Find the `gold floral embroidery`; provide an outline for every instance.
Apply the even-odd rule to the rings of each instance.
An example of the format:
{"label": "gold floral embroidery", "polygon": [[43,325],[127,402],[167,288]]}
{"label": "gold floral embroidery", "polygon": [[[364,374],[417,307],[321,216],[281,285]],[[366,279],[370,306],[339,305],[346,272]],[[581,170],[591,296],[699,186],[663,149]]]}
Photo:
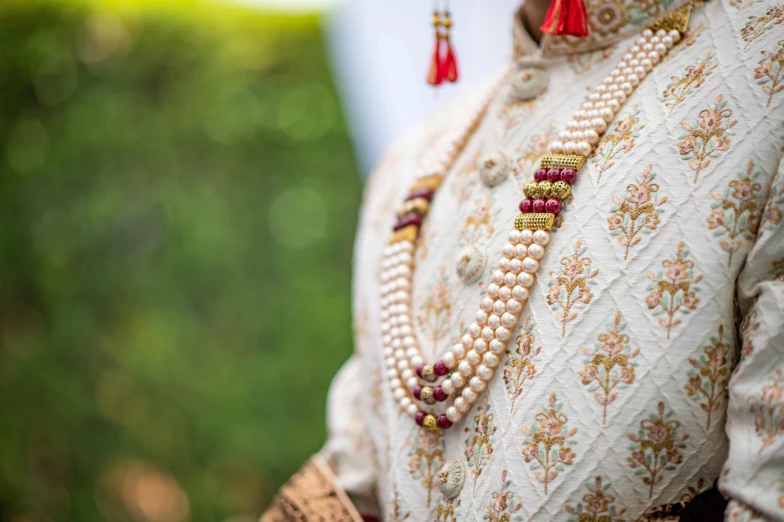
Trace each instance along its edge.
{"label": "gold floral embroidery", "polygon": [[410,512],[403,513],[400,506],[399,495],[396,482],[393,486],[393,498],[389,503],[388,518],[389,522],[402,522],[408,519],[410,515]]}
{"label": "gold floral embroidery", "polygon": [[784,39],[775,44],[771,51],[765,50],[761,51],[763,58],[759,61],[759,65],[755,70],[755,79],[759,80],[758,84],[763,85],[762,89],[764,93],[768,94],[767,108],[769,107],[774,94],[781,92],[784,88],[782,72],[784,72]]}
{"label": "gold floral embroidery", "polygon": [[494,220],[500,213],[502,209],[494,207],[494,200],[490,197],[485,196],[475,200],[473,212],[466,218],[460,233],[460,241],[461,245],[474,245],[483,241],[491,238],[495,232]]}
{"label": "gold floral embroidery", "polygon": [[738,120],[729,120],[733,113],[731,109],[726,108],[727,102],[723,100],[722,95],[718,95],[715,104],[708,108],[702,110],[698,115],[698,120],[693,123],[682,122],[681,126],[687,133],[680,136],[678,146],[682,159],[687,160],[690,168],[695,171],[694,183],[698,181],[699,173],[711,164],[711,157],[717,157],[729,148],[731,135],[730,130],[736,124]]}
{"label": "gold floral embroidery", "polygon": [[514,355],[508,349],[503,377],[507,390],[507,394],[511,400],[510,413],[513,411],[516,399],[523,393],[525,384],[531,381],[535,376],[537,371],[535,363],[537,357],[541,350],[541,346],[535,347],[534,325],[529,315],[525,321],[521,335],[516,339]]}
{"label": "gold floral embroidery", "polygon": [[729,5],[739,10],[739,11],[756,4],[763,0],[730,0]]}
{"label": "gold floral embroidery", "polygon": [[498,116],[505,133],[516,126],[521,122],[523,116],[532,114],[537,108],[537,103],[536,99],[522,101],[510,96],[503,104]]}
{"label": "gold floral embroidery", "polygon": [[639,137],[640,131],[645,128],[645,125],[639,123],[639,119],[640,111],[635,104],[628,113],[614,124],[612,131],[605,134],[593,153],[592,163],[596,165],[597,178],[596,183],[600,182],[603,173],[611,168],[619,157],[632,151],[636,145],[635,138]]}
{"label": "gold floral embroidery", "polygon": [[705,31],[706,25],[701,19],[690,25],[690,26],[682,37],[681,41],[678,45],[673,47],[663,60],[662,63],[672,60],[676,56],[685,49],[687,49],[695,44],[699,35]]}
{"label": "gold floral embroidery", "polygon": [[451,318],[451,312],[452,304],[449,292],[448,278],[445,266],[441,266],[437,278],[430,286],[425,301],[420,307],[418,316],[418,320],[427,340],[433,343],[434,349],[437,348],[438,342],[444,338],[448,332]]}
{"label": "gold floral embroidery", "polygon": [[746,43],[746,48],[754,41],[770,30],[784,22],[784,3],[768,7],[764,16],[749,16],[749,20],[741,31],[741,35]]}
{"label": "gold floral embroidery", "polygon": [[663,100],[670,113],[691,94],[702,85],[707,78],[717,66],[713,62],[714,56],[710,51],[706,53],[704,58],[697,60],[696,64],[686,66],[685,73],[682,77],[672,76],[672,81],[663,92]]}
{"label": "gold floral embroidery", "polygon": [[676,318],[676,314],[686,314],[695,309],[700,300],[696,296],[696,292],[700,288],[695,285],[702,279],[702,275],[694,275],[694,263],[690,260],[686,260],[688,253],[682,242],[678,242],[676,257],[672,260],[666,259],[661,263],[665,270],[655,274],[650,271],[646,274],[653,283],[646,289],[650,291],[646,301],[649,310],[653,310],[653,315],[665,314],[666,318],[659,318],[659,324],[667,329],[667,338],[670,339],[671,329],[681,323],[680,319]]}
{"label": "gold floral embroidery", "polygon": [[772,230],[782,221],[782,217],[784,214],[784,186],[777,189],[772,188],[771,194],[765,207],[763,218],[763,230]]}
{"label": "gold floral embroidery", "polygon": [[754,350],[754,346],[752,337],[759,328],[761,323],[758,319],[758,311],[755,306],[754,306],[744,318],[741,324],[741,329],[742,348],[741,352],[744,358],[750,357]]}
{"label": "gold floral embroidery", "polygon": [[742,247],[744,238],[748,241],[753,240],[756,235],[760,220],[758,211],[761,185],[753,181],[761,175],[760,170],[754,170],[754,162],[749,159],[745,174],[740,174],[737,179],[730,181],[728,187],[722,195],[715,191],[711,191],[711,195],[717,202],[712,205],[712,211],[707,219],[709,230],[715,230],[714,236],[727,236],[729,241],[720,240],[720,247],[729,254],[727,266],[731,266],[733,254]]}
{"label": "gold floral embroidery", "polygon": [[484,506],[485,513],[487,513],[483,519],[489,522],[509,522],[512,520],[519,521],[523,520],[521,516],[517,515],[512,518],[522,507],[522,502],[514,503],[514,492],[508,490],[511,485],[511,480],[507,480],[507,475],[508,471],[504,469],[501,475],[501,487],[492,493],[492,500],[489,504]]}
{"label": "gold floral embroidery", "polygon": [[567,59],[567,63],[574,72],[576,77],[588,72],[596,65],[603,62],[612,56],[614,48],[608,47],[599,50],[588,52],[571,54]]}
{"label": "gold floral embroidery", "polygon": [[443,503],[439,502],[436,511],[436,517],[433,522],[457,522],[456,508],[460,506],[461,502],[460,500],[455,501],[455,499],[443,499]]}
{"label": "gold floral embroidery", "polygon": [[784,402],[782,398],[784,394],[784,383],[781,370],[777,370],[770,384],[763,386],[760,393],[748,397],[747,402],[755,413],[755,430],[757,435],[761,440],[760,453],[774,443],[779,433],[784,431]]}
{"label": "gold floral embroidery", "polygon": [[635,368],[637,364],[632,360],[639,354],[640,348],[631,349],[629,343],[629,336],[623,332],[626,326],[622,321],[620,311],[615,316],[613,322],[607,325],[608,331],[598,336],[598,341],[593,348],[582,348],[583,353],[590,357],[584,361],[585,368],[578,372],[582,379],[582,385],[589,385],[589,391],[596,392],[593,397],[603,408],[602,425],[606,423],[607,406],[617,398],[616,386],[621,385],[620,389],[632,384],[635,379]]}
{"label": "gold floral embroidery", "polygon": [[612,198],[616,206],[611,209],[611,216],[607,219],[611,236],[618,236],[618,241],[625,249],[624,261],[628,258],[629,248],[639,243],[643,239],[637,235],[641,232],[648,234],[657,228],[660,222],[659,215],[664,210],[659,207],[667,201],[667,197],[658,198],[659,185],[653,182],[656,176],[651,173],[651,165],[647,164],[636,183],[627,185],[626,194],[623,199],[615,194]]}
{"label": "gold floral embroidery", "polygon": [[479,183],[479,173],[482,151],[481,146],[471,153],[466,159],[462,166],[458,168],[452,177],[450,188],[455,195],[456,201],[459,204],[466,202],[472,194],[475,188]]}
{"label": "gold floral embroidery", "polygon": [[514,173],[519,189],[522,191],[526,183],[531,181],[528,175],[532,167],[541,157],[547,153],[550,141],[556,139],[558,131],[554,126],[552,121],[549,121],[546,128],[542,133],[533,135],[526,146],[519,151],[519,156],[515,165]]}
{"label": "gold floral embroidery", "polygon": [[490,412],[491,407],[488,403],[488,399],[485,395],[481,405],[477,407],[478,414],[474,419],[474,425],[473,429],[468,427],[464,430],[468,435],[465,442],[466,446],[465,452],[465,456],[467,460],[468,467],[472,469],[471,474],[474,478],[474,490],[475,492],[477,483],[476,479],[481,475],[485,461],[490,461],[493,451],[493,436],[498,427],[492,425],[494,418],[494,414]]}
{"label": "gold floral embroidery", "polygon": [[426,505],[429,509],[433,488],[437,487],[436,475],[443,463],[444,458],[445,444],[439,432],[430,432],[420,427],[414,437],[413,441],[407,441],[409,462],[408,466],[409,474],[426,489],[427,497]]}
{"label": "gold floral embroidery", "polygon": [[695,400],[702,400],[700,406],[707,414],[706,430],[710,428],[711,414],[720,407],[729,380],[731,360],[729,346],[725,340],[724,326],[720,325],[718,331],[718,337],[711,337],[711,344],[703,348],[703,353],[697,358],[689,358],[689,362],[694,367],[688,371],[689,381],[684,387],[691,398]]}
{"label": "gold floral embroidery", "polygon": [[631,468],[636,469],[635,474],[643,477],[643,483],[649,486],[649,498],[652,498],[654,486],[663,480],[663,471],[674,471],[682,461],[683,455],[682,450],[685,446],[684,441],[688,438],[688,434],[679,435],[680,422],[672,418],[674,414],[670,411],[665,412],[664,402],[658,402],[657,413],[651,413],[647,419],[642,420],[637,434],[630,433],[626,436],[633,442],[629,449],[632,453],[628,460]]}
{"label": "gold floral embroidery", "polygon": [[544,493],[548,494],[548,484],[556,479],[559,473],[564,471],[566,466],[572,466],[576,454],[567,443],[577,432],[577,428],[567,429],[568,417],[561,410],[561,404],[556,402],[556,394],[552,393],[548,403],[536,416],[535,421],[530,428],[522,426],[521,431],[526,436],[525,445],[522,452],[526,463],[533,463],[530,469],[536,470],[535,479],[544,485]]}
{"label": "gold floral embroidery", "polygon": [[589,482],[585,484],[588,491],[582,498],[582,502],[578,503],[576,507],[567,504],[564,509],[574,516],[569,518],[567,522],[625,522],[622,516],[626,510],[622,507],[616,507],[615,503],[615,496],[609,493],[611,483],[603,484],[601,476],[597,475],[593,482]]}
{"label": "gold floral embroidery", "polygon": [[561,310],[554,315],[561,324],[561,337],[565,336],[567,323],[577,318],[578,313],[572,310],[576,308],[581,308],[589,304],[594,297],[588,285],[595,284],[593,278],[597,275],[599,270],[588,271],[587,268],[591,266],[592,262],[588,256],[583,256],[586,250],[581,241],[577,239],[572,256],[561,258],[562,273],[550,272],[551,280],[549,284],[550,289],[547,297],[547,301],[553,311]]}

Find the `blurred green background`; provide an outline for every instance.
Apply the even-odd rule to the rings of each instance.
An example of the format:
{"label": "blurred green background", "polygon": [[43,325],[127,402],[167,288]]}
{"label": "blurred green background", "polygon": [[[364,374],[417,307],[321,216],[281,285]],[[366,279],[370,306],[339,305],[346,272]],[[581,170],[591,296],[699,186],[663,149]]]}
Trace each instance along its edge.
{"label": "blurred green background", "polygon": [[3,0],[0,13],[0,520],[13,522],[108,521],[255,521],[279,486],[323,442],[325,393],[333,374],[350,353],[350,256],[361,184],[325,59],[319,17],[312,15],[287,16],[196,1],[103,2],[39,0]]}

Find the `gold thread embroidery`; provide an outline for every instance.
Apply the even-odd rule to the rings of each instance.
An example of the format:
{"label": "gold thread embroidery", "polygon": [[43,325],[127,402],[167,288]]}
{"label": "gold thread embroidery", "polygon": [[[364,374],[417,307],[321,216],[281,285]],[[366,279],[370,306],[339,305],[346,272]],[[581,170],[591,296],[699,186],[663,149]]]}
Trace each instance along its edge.
{"label": "gold thread embroidery", "polygon": [[718,335],[711,338],[711,344],[703,348],[703,353],[697,358],[689,358],[689,362],[693,367],[688,373],[689,381],[684,387],[691,398],[698,401],[702,399],[700,406],[707,414],[706,430],[710,428],[711,414],[720,407],[729,380],[731,360],[729,356],[729,346],[725,341],[724,326],[719,324]]}
{"label": "gold thread embroidery", "polygon": [[588,286],[595,283],[591,280],[599,273],[598,269],[591,271],[585,271],[593,263],[588,256],[583,256],[586,250],[581,241],[577,240],[572,255],[561,259],[562,270],[560,274],[556,272],[550,272],[551,280],[549,284],[550,289],[547,296],[547,302],[553,312],[561,310],[555,313],[555,317],[561,324],[561,337],[565,336],[567,323],[577,318],[578,313],[573,311],[573,308],[581,308],[590,303],[594,296]]}
{"label": "gold thread embroidery", "polygon": [[503,377],[506,387],[508,396],[511,400],[510,413],[513,411],[516,399],[524,392],[524,385],[534,379],[537,369],[535,364],[536,358],[541,350],[541,346],[535,347],[534,325],[529,315],[525,321],[521,334],[516,341],[514,354],[507,350],[507,355]]}
{"label": "gold thread embroidery", "polygon": [[667,339],[670,339],[671,329],[681,323],[681,319],[677,318],[676,314],[686,314],[695,309],[700,300],[695,293],[700,289],[695,285],[702,280],[702,275],[694,275],[694,262],[686,259],[689,253],[684,247],[683,243],[679,241],[675,258],[671,260],[667,259],[662,262],[664,269],[656,274],[650,271],[646,274],[653,283],[647,288],[650,292],[646,302],[649,310],[653,310],[653,315],[665,314],[667,318],[659,318],[658,323],[667,329]]}
{"label": "gold thread embroidery", "polygon": [[399,494],[396,483],[393,483],[393,497],[389,504],[388,518],[389,522],[403,522],[407,520],[410,515],[410,511],[403,514],[402,510],[400,506]]}
{"label": "gold thread embroidery", "polygon": [[765,50],[761,51],[763,58],[759,61],[759,65],[755,70],[755,77],[759,85],[763,85],[762,89],[764,93],[768,94],[768,99],[766,107],[770,106],[773,96],[782,91],[784,87],[781,83],[784,79],[782,73],[784,70],[784,39],[774,45],[771,51]]}
{"label": "gold thread embroidery", "polygon": [[747,398],[748,405],[755,414],[755,430],[757,435],[761,440],[760,453],[775,442],[780,432],[784,431],[784,402],[782,398],[784,394],[784,383],[781,370],[777,370],[770,383],[762,387],[760,392]]}
{"label": "gold thread embroidery", "polygon": [[658,198],[659,185],[653,182],[656,176],[651,173],[651,165],[647,164],[636,184],[629,184],[626,188],[626,194],[622,200],[615,194],[612,199],[616,206],[607,220],[611,236],[618,236],[618,242],[625,248],[624,261],[628,258],[629,248],[641,242],[640,232],[648,234],[657,228],[660,222],[659,215],[664,210],[659,207],[667,201],[667,197]]}
{"label": "gold thread embroidery", "polygon": [[615,496],[609,493],[611,483],[603,484],[601,476],[597,475],[592,482],[585,483],[585,486],[588,491],[582,498],[583,503],[579,502],[576,507],[567,504],[564,509],[575,517],[569,518],[568,522],[625,522],[622,516],[627,509],[615,506]]}
{"label": "gold thread embroidery", "polygon": [[410,475],[426,489],[426,504],[429,509],[432,496],[432,490],[437,487],[436,473],[443,464],[445,444],[441,437],[441,431],[433,432],[418,428],[413,441],[407,441],[406,445],[410,448],[408,470]]}
{"label": "gold thread embroidery", "polygon": [[712,52],[708,51],[702,59],[698,59],[696,64],[690,65],[685,68],[685,73],[682,77],[672,76],[672,81],[662,93],[663,99],[665,103],[665,107],[669,108],[669,114],[690,95],[697,89],[702,86],[706,79],[716,69],[717,65],[713,63],[714,56]]}
{"label": "gold thread embroidery", "polygon": [[477,478],[481,475],[485,461],[490,461],[493,451],[493,435],[497,431],[497,427],[492,425],[494,418],[494,414],[490,413],[491,407],[488,403],[488,397],[485,395],[482,400],[482,404],[477,407],[478,414],[474,419],[474,429],[467,427],[463,430],[468,434],[465,443],[466,444],[465,455],[468,467],[472,469],[471,474],[474,478],[474,482],[473,491],[476,492]]}
{"label": "gold thread embroidery", "polygon": [[770,30],[784,21],[784,3],[768,7],[764,16],[749,16],[749,20],[741,31],[741,35],[746,43],[745,49],[754,41]]}
{"label": "gold thread embroidery", "polygon": [[436,280],[431,283],[428,290],[427,296],[419,308],[418,321],[425,335],[425,339],[433,343],[434,350],[437,350],[439,341],[443,339],[449,331],[449,327],[451,319],[452,302],[449,292],[449,282],[445,266],[441,266]]}
{"label": "gold thread embroidery", "polygon": [[645,128],[645,125],[639,123],[640,117],[639,118],[640,111],[636,104],[631,107],[630,111],[614,124],[612,131],[605,134],[597,146],[592,155],[592,161],[596,166],[597,177],[596,184],[600,183],[602,174],[613,166],[617,158],[632,151],[636,145],[635,138],[639,137],[640,131]]}
{"label": "gold thread embroidery", "polygon": [[691,169],[695,171],[694,183],[698,180],[700,172],[711,164],[711,157],[718,157],[720,153],[728,150],[730,144],[731,128],[737,124],[737,120],[728,121],[734,112],[730,109],[726,108],[727,102],[723,100],[722,95],[718,95],[715,104],[708,108],[701,111],[698,115],[698,120],[691,124],[682,121],[681,126],[687,133],[679,137],[678,147],[683,160],[687,160]]}
{"label": "gold thread embroidery", "polygon": [[[488,522],[510,522],[511,516],[516,514],[522,507],[522,502],[514,503],[514,492],[508,490],[513,481],[507,479],[508,470],[504,469],[501,475],[501,487],[497,490],[492,492],[492,500],[488,504],[484,506],[484,510],[487,514],[484,519]],[[515,516],[513,520],[522,520],[521,516]]]}

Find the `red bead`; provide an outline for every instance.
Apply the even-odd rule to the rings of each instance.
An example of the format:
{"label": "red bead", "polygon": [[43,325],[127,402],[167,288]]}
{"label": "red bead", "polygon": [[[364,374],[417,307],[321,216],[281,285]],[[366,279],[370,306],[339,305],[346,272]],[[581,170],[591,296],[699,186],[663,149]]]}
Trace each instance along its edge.
{"label": "red bead", "polygon": [[418,385],[413,389],[413,393],[414,397],[418,400],[421,400],[421,392],[423,388],[422,386]]}
{"label": "red bead", "polygon": [[562,210],[563,206],[560,200],[556,199],[549,199],[546,201],[545,208],[547,213],[558,214]]}
{"label": "red bead", "polygon": [[533,205],[533,201],[531,198],[527,198],[522,200],[519,205],[519,209],[521,213],[530,213],[532,210]]}
{"label": "red bead", "polygon": [[424,198],[430,201],[432,200],[434,193],[432,190],[425,188],[422,189],[414,190],[406,197],[406,200],[409,200],[417,198]]}
{"label": "red bead", "polygon": [[555,182],[560,180],[560,170],[556,168],[552,168],[547,171],[547,180],[554,183]]}
{"label": "red bead", "polygon": [[415,421],[419,426],[423,425],[426,414],[425,412],[420,410],[415,415]]}
{"label": "red bead", "polygon": [[540,199],[534,200],[532,206],[533,212],[537,213],[541,213],[545,212],[546,202],[544,198]]}
{"label": "red bead", "polygon": [[447,415],[440,415],[437,419],[437,425],[442,429],[449,429],[452,425],[453,423],[445,416]]}
{"label": "red bead", "polygon": [[394,226],[394,230],[396,231],[405,227],[411,225],[421,226],[422,220],[421,216],[414,212],[412,212],[401,217]]}
{"label": "red bead", "polygon": [[435,375],[441,376],[445,375],[448,373],[448,369],[444,363],[440,360],[439,360],[434,363],[433,367]]}
{"label": "red bead", "polygon": [[576,179],[577,172],[574,169],[568,168],[561,170],[560,179],[571,185]]}
{"label": "red bead", "polygon": [[446,391],[445,393],[441,387],[435,387],[433,390],[433,396],[435,400],[440,402],[446,400],[447,396]]}
{"label": "red bead", "polygon": [[415,371],[417,375],[421,378],[422,377],[422,373],[424,366],[425,365],[419,365],[415,367]]}
{"label": "red bead", "polygon": [[535,181],[543,181],[547,179],[547,169],[541,168],[535,172],[534,177]]}

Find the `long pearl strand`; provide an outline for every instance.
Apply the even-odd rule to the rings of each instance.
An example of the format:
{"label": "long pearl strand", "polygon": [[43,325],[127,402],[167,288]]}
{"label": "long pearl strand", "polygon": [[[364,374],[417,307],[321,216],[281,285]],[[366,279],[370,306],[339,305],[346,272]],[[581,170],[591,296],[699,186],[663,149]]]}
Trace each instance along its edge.
{"label": "long pearl strand", "polygon": [[[528,299],[542,258],[550,241],[549,231],[555,215],[562,210],[561,200],[569,195],[577,173],[625,102],[639,84],[680,38],[679,31],[645,30],[601,84],[595,87],[550,147],[551,154],[544,158],[534,177],[536,181],[526,185],[526,198],[520,204],[520,212],[501,252],[501,256],[474,319],[461,339],[434,364],[426,364],[418,346],[411,309],[411,299],[416,239],[435,192],[485,115],[487,108],[497,89],[474,110],[465,128],[441,148],[436,166],[417,178],[399,213],[392,237],[383,254],[381,277],[381,311],[384,357],[392,393],[402,409],[428,430],[449,429],[476,402],[494,375]],[[441,402],[447,404],[440,415],[433,406]]]}

